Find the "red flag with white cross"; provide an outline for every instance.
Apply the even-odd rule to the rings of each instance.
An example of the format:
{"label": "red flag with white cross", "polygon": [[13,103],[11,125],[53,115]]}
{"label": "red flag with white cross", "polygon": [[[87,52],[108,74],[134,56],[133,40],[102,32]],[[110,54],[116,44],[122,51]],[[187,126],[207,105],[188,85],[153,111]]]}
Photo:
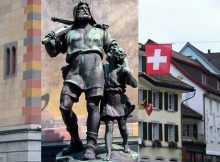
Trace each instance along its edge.
{"label": "red flag with white cross", "polygon": [[149,104],[148,104],[144,107],[146,112],[148,115],[149,117],[152,112],[153,108],[151,103]]}
{"label": "red flag with white cross", "polygon": [[169,74],[170,69],[170,65],[172,52],[172,44],[147,44],[145,45],[146,55],[146,74],[150,75],[153,74]]}

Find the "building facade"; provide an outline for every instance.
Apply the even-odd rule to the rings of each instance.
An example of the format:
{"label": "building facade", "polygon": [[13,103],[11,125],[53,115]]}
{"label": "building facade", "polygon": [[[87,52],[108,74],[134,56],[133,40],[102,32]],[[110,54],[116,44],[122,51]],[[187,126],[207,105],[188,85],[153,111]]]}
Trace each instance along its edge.
{"label": "building facade", "polygon": [[[197,125],[197,129],[198,135],[195,141],[194,137],[190,142],[199,143],[201,147],[205,144],[206,145],[205,150],[205,154],[202,160],[205,161],[219,161],[219,155],[220,155],[218,150],[220,150],[218,141],[219,133],[218,135],[219,125],[219,110],[220,112],[219,103],[219,97],[220,92],[218,88],[219,76],[208,71],[205,66],[197,60],[192,60],[194,59],[175,53],[174,52],[172,59],[171,74],[176,77],[181,79],[182,81],[195,87],[196,91],[195,95],[191,94],[189,96],[185,95],[183,99],[193,96],[191,99],[184,102],[186,105],[201,115],[202,115],[202,120],[196,120]],[[188,160],[194,156],[196,157],[195,153],[194,155],[188,155]],[[187,119],[188,123],[191,120]],[[195,125],[195,119],[194,122]]]}
{"label": "building facade", "polygon": [[[139,74],[139,94],[140,102],[147,99],[147,103],[152,103],[152,114],[148,116],[144,108],[139,108],[139,129],[140,127],[139,138],[141,134],[142,140],[140,150],[140,155],[142,158],[148,156],[150,160],[173,161],[182,161],[182,139],[181,134],[182,130],[181,125],[181,106],[182,92],[193,91],[193,87],[187,85],[183,83],[181,83],[176,79],[170,75],[166,76],[159,75],[157,76],[147,76],[144,74]],[[175,81],[179,83],[178,87],[175,87]],[[171,84],[167,82],[169,80],[172,82]],[[166,83],[170,84],[166,87]],[[162,81],[165,84],[161,84]],[[158,84],[153,84],[156,82]]]}
{"label": "building facade", "polygon": [[0,0],[0,18],[1,22],[0,27],[0,94],[0,141],[0,162],[17,161],[28,161],[41,162],[41,77],[41,53],[40,48],[41,40],[40,42],[41,32],[41,0],[7,0],[9,1]]}
{"label": "building facade", "polygon": [[[182,139],[181,132],[182,134],[181,117],[181,109],[182,93],[194,91],[194,88],[180,81],[171,75],[168,74],[164,75],[147,75],[144,73],[146,70],[146,64],[145,51],[142,45],[139,45],[139,70],[142,72],[139,72],[139,135],[140,153],[140,157],[141,161],[182,161]],[[152,114],[147,114],[145,108],[143,108],[143,101],[148,104],[152,104]]]}

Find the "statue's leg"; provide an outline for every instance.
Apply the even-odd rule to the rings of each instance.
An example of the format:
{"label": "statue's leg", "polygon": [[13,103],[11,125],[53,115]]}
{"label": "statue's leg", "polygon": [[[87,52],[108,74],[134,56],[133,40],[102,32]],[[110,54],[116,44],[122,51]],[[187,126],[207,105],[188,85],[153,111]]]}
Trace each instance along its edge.
{"label": "statue's leg", "polygon": [[120,117],[118,120],[118,124],[121,136],[122,136],[123,140],[124,152],[128,153],[129,151],[130,153],[130,149],[128,143],[128,133],[126,124],[127,120],[125,117]]}
{"label": "statue's leg", "polygon": [[83,146],[78,133],[78,127],[77,118],[76,114],[72,111],[73,102],[72,98],[68,95],[61,95],[60,102],[60,109],[62,116],[64,122],[67,128],[67,131],[70,133],[71,137],[71,142],[69,147],[64,150],[63,149],[63,154],[70,154],[74,152],[82,151],[83,150]]}
{"label": "statue's leg", "polygon": [[100,116],[99,109],[100,97],[90,97],[88,98],[87,99],[87,109],[88,113],[87,124],[87,147],[84,154],[83,158],[86,160],[96,159],[95,152],[95,145],[97,141],[98,134],[98,130],[100,122]]}
{"label": "statue's leg", "polygon": [[105,138],[106,152],[107,150],[106,160],[109,161],[111,156],[112,139],[114,137],[112,137],[113,135],[114,121],[110,119],[106,119],[105,122],[106,125]]}

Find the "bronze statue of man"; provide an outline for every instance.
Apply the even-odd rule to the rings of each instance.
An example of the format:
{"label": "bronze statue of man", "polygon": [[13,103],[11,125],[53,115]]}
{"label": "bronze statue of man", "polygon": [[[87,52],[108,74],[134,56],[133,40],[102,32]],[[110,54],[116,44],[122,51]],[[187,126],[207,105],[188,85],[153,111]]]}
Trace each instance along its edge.
{"label": "bronze statue of man", "polygon": [[77,117],[72,110],[73,103],[78,102],[81,92],[84,92],[86,97],[88,114],[87,123],[87,144],[83,158],[86,160],[96,159],[94,150],[97,139],[100,120],[99,105],[100,101],[103,96],[104,82],[104,76],[102,62],[104,52],[111,55],[114,50],[118,48],[117,43],[106,30],[107,26],[105,25],[96,24],[96,23],[91,14],[90,9],[88,4],[84,2],[80,2],[73,8],[73,14],[74,20],[71,29],[66,33],[59,36],[56,36],[55,32],[51,32],[45,36],[51,40],[45,44],[46,51],[51,57],[55,57],[60,53],[67,53],[66,60],[68,66],[64,67],[63,70],[64,83],[61,91],[60,102],[60,109],[63,120],[71,137],[71,142],[69,147],[62,151],[64,155],[83,150],[83,146],[78,134],[78,130]]}

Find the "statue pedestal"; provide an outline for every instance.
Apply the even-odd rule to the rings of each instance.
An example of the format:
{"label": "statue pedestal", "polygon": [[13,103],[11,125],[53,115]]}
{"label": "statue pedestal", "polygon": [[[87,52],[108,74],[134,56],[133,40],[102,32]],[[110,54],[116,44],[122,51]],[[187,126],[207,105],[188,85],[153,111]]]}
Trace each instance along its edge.
{"label": "statue pedestal", "polygon": [[[132,151],[129,153],[124,153],[123,151],[123,147],[119,146],[120,145],[113,144],[112,147],[112,153],[110,162],[125,162],[123,161],[130,162],[137,162],[138,160],[138,156],[139,156],[137,152]],[[63,156],[61,151],[56,157],[56,162],[87,162],[83,160],[81,160],[84,152],[83,151],[81,152],[75,153],[67,156]],[[97,159],[95,160],[89,160],[92,162],[103,162],[106,156],[106,152],[105,145],[100,145],[96,147],[96,151]]]}

